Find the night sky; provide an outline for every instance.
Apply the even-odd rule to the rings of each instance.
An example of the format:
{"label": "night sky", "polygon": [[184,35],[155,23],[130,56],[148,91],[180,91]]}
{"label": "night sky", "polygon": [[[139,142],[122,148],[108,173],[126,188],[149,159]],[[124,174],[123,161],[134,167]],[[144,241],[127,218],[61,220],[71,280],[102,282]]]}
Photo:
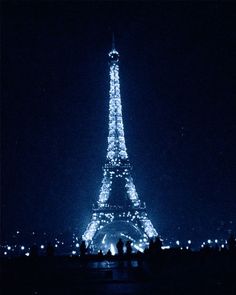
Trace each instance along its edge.
{"label": "night sky", "polygon": [[141,199],[146,202],[149,215],[158,232],[164,237],[187,238],[217,238],[222,231],[227,234],[226,228],[236,231],[236,158],[235,151],[236,135],[236,5],[232,3],[211,2],[205,3],[162,3],[158,4],[129,2],[112,3],[46,2],[21,2],[2,2],[2,71],[2,133],[1,137],[2,177],[1,203],[2,221],[1,232],[6,236],[18,229],[25,231],[37,230],[58,231],[77,228],[82,233],[90,220],[92,204],[97,201],[102,177],[102,165],[105,163],[108,129],[109,71],[107,55],[111,47],[111,35],[114,30],[116,37],[116,47],[120,54],[120,70],[121,92],[126,141],[136,187]]}

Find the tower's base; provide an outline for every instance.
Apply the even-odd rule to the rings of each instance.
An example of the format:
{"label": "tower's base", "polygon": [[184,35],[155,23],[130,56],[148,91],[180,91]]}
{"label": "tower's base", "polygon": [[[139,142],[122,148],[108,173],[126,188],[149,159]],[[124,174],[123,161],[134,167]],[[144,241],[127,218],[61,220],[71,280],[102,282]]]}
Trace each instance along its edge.
{"label": "tower's base", "polygon": [[127,240],[131,241],[131,245],[133,250],[142,252],[148,247],[150,239],[156,237],[157,234],[151,222],[147,217],[146,209],[140,207],[136,209],[132,208],[107,207],[105,208],[93,209],[92,219],[83,237],[89,247],[91,252],[96,253],[101,250],[105,254],[109,249],[114,255],[117,251],[116,245],[120,237],[125,244]]}

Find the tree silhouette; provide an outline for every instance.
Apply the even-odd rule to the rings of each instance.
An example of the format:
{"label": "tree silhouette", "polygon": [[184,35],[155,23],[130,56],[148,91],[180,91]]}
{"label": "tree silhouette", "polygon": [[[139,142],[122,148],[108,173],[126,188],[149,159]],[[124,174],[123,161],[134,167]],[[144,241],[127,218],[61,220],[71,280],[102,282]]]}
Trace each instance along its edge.
{"label": "tree silhouette", "polygon": [[232,234],[234,233],[231,233],[227,241],[228,246],[228,250],[231,252],[232,252],[236,251],[236,240],[234,235]]}
{"label": "tree silhouette", "polygon": [[33,257],[37,257],[38,255],[38,247],[36,245],[32,245],[30,249],[30,256]]}
{"label": "tree silhouette", "polygon": [[54,256],[54,250],[55,250],[52,244],[49,243],[47,246],[46,252],[46,256],[50,257]]}

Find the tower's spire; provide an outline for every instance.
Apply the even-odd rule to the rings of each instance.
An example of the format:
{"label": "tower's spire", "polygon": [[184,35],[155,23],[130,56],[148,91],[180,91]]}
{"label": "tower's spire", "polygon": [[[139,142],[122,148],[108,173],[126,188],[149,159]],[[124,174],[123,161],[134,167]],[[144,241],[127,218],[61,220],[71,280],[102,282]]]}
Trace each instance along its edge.
{"label": "tower's spire", "polygon": [[114,32],[112,38],[112,49],[109,54],[110,76],[110,90],[109,94],[110,98],[109,103],[109,130],[108,139],[107,160],[114,165],[119,165],[121,160],[128,160],[128,158],[125,141],[124,132],[122,113],[121,97],[120,93],[119,70],[119,54],[115,48],[115,43]]}
{"label": "tower's spire", "polygon": [[112,50],[115,50],[115,35],[113,31],[112,36]]}

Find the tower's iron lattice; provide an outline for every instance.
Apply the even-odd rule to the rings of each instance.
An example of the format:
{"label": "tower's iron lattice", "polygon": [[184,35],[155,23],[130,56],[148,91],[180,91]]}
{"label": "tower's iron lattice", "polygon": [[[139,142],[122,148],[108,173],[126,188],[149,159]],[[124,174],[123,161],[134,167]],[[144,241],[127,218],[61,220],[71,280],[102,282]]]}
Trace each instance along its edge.
{"label": "tower's iron lattice", "polygon": [[158,236],[156,231],[147,215],[145,203],[141,202],[137,193],[131,173],[132,168],[130,164],[127,152],[125,140],[122,113],[119,76],[119,54],[116,49],[113,41],[113,47],[109,54],[110,77],[109,106],[109,125],[108,144],[106,162],[103,168],[103,178],[98,201],[93,207],[91,220],[82,238],[91,249],[95,252],[100,250],[106,251],[114,246],[119,238],[132,241],[133,247],[141,251],[148,245],[149,239]]}

